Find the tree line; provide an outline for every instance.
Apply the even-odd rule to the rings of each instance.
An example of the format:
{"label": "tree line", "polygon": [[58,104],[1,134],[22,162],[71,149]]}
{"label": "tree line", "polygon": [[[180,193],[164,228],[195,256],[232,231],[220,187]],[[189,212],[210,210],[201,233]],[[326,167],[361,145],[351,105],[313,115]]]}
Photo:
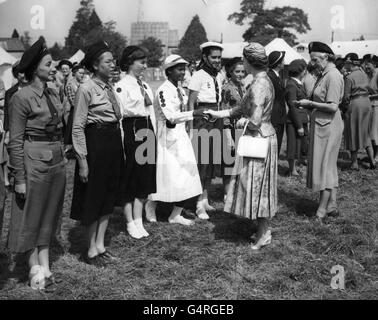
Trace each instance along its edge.
{"label": "tree line", "polygon": [[[277,37],[285,39],[291,45],[295,45],[297,40],[296,34],[303,34],[311,30],[306,13],[301,9],[288,6],[271,8],[266,8],[266,0],[241,0],[240,11],[229,15],[228,20],[238,25],[247,25],[248,27],[242,36],[246,42],[255,41],[265,45]],[[54,60],[68,59],[79,49],[84,50],[90,44],[101,39],[105,40],[110,46],[116,58],[120,59],[123,49],[128,45],[127,38],[116,30],[116,21],[102,22],[95,9],[93,0],[81,0],[79,9],[77,10],[75,19],[69,30],[64,46],[55,42],[50,49]],[[198,46],[208,40],[206,31],[200,20],[199,15],[194,15],[175,53],[179,54],[189,61],[198,60],[202,57]],[[139,44],[149,50],[148,63],[150,67],[160,67],[163,57],[163,43],[158,39],[150,37],[145,39]],[[20,39],[26,48],[30,47],[31,37],[27,31],[21,37],[15,29],[11,37]]]}

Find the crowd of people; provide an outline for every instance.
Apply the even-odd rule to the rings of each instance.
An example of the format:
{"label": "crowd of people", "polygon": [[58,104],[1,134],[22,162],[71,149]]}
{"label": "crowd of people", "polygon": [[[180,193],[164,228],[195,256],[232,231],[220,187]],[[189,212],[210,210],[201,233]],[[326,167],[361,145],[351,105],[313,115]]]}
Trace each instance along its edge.
{"label": "crowd of people", "polygon": [[[286,129],[288,176],[299,176],[298,166],[307,166],[307,186],[320,194],[316,218],[321,222],[325,217],[338,215],[337,195],[338,185],[337,160],[343,136],[351,156],[351,170],[359,170],[358,151],[365,148],[371,169],[375,169],[378,158],[378,83],[377,56],[367,55],[361,60],[354,52],[339,60],[328,45],[314,41],[308,46],[312,61],[295,60],[285,69],[285,52],[275,51],[268,55],[262,45],[250,42],[243,50],[243,58],[236,57],[222,63],[222,43],[208,42],[201,45],[202,58],[199,64],[191,63],[174,54],[167,57],[162,65],[167,79],[154,93],[143,79],[148,53],[143,47],[126,46],[117,65],[108,43],[101,41],[88,47],[83,62],[75,65],[64,59],[57,67],[42,40],[38,40],[24,54],[12,71],[18,83],[5,93],[1,151],[0,209],[4,207],[6,186],[11,185],[13,189],[8,244],[12,252],[28,255],[30,283],[35,285],[37,278],[43,280],[43,288],[54,288],[63,280],[50,270],[49,249],[53,237],[59,232],[66,188],[66,165],[72,157],[76,164],[70,217],[85,226],[88,244],[82,260],[91,265],[102,267],[120,260],[105,245],[104,240],[110,217],[116,207],[123,208],[127,233],[134,239],[149,237],[142,218],[152,223],[157,222],[156,209],[159,202],[172,204],[168,222],[189,227],[196,223],[184,210],[193,210],[193,215],[205,221],[215,209],[208,198],[213,177],[222,177],[224,186],[224,212],[257,221],[258,228],[250,250],[259,250],[273,241],[268,221],[278,213],[277,181],[279,157]],[[242,156],[237,143],[240,135],[264,139],[268,149],[264,157]]]}

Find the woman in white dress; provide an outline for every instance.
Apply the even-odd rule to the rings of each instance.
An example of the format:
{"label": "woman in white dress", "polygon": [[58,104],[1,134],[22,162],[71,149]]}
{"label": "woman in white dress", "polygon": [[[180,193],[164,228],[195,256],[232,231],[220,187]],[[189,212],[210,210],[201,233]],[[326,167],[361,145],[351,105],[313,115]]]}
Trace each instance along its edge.
{"label": "woman in white dress", "polygon": [[157,121],[157,155],[156,178],[157,192],[149,197],[154,201],[149,201],[146,206],[147,219],[152,222],[156,222],[155,208],[156,210],[156,201],[174,204],[173,210],[168,220],[171,223],[176,223],[184,225],[192,225],[194,221],[184,218],[181,214],[186,201],[198,196],[203,192],[197,166],[197,163],[191,141],[187,133],[185,126],[185,122],[193,120],[193,118],[203,116],[203,112],[199,110],[183,112],[188,101],[184,90],[177,85],[184,78],[187,61],[177,55],[171,55],[166,58],[163,66],[168,79],[160,86],[155,95],[154,105]]}

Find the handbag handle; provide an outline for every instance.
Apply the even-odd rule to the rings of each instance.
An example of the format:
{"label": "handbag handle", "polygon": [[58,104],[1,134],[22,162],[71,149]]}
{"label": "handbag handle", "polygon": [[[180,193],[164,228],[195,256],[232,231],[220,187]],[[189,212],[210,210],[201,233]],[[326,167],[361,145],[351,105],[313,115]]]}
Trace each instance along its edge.
{"label": "handbag handle", "polygon": [[[250,121],[251,120],[248,120],[244,128],[242,136],[244,136],[247,128]],[[260,128],[259,128],[255,131],[258,131],[261,137],[263,137],[263,135]]]}

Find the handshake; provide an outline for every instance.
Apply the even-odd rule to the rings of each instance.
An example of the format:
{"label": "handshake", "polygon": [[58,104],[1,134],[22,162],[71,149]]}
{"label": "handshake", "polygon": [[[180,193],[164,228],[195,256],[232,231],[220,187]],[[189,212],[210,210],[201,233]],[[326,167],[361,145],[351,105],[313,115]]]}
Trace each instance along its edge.
{"label": "handshake", "polygon": [[193,116],[196,118],[202,118],[207,121],[210,122],[215,122],[217,119],[222,118],[226,118],[227,116],[227,114],[223,111],[215,111],[210,109],[208,110],[202,108],[193,111]]}

